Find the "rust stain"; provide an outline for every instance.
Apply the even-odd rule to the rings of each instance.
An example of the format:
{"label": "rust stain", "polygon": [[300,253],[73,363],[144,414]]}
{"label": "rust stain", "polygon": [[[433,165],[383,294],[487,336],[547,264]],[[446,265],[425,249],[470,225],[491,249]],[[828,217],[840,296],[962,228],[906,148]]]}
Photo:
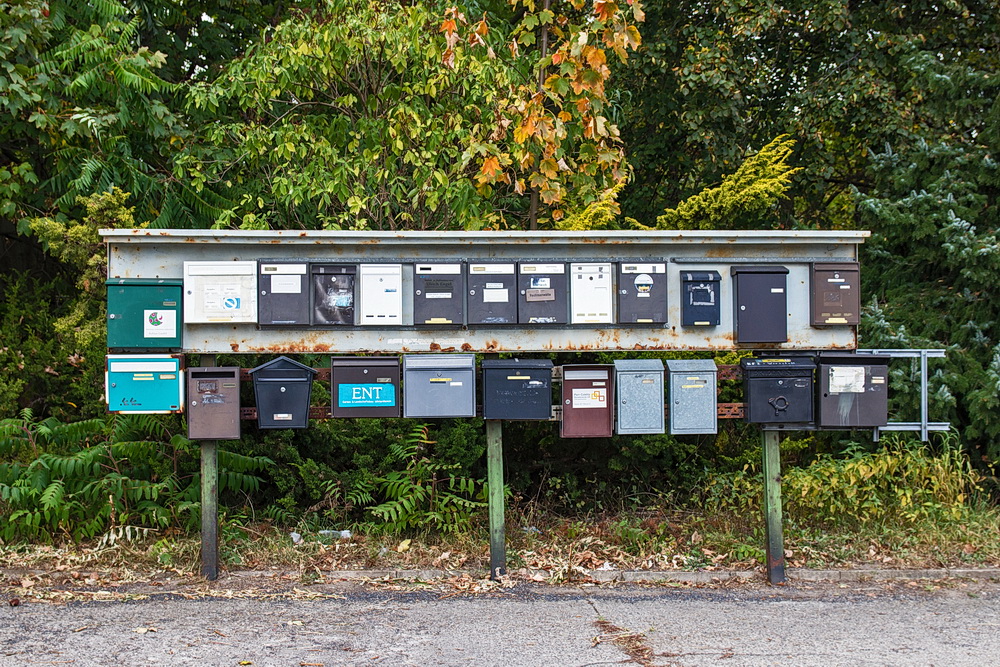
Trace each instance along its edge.
{"label": "rust stain", "polygon": [[231,343],[230,346],[233,352],[239,352],[239,344],[237,343]]}
{"label": "rust stain", "polygon": [[485,347],[486,351],[497,351],[499,347],[498,342],[494,339],[485,342]]}
{"label": "rust stain", "polygon": [[430,350],[435,352],[440,351],[442,351],[441,345],[435,342],[432,342],[429,347]]}
{"label": "rust stain", "polygon": [[308,236],[308,233],[304,231],[303,231],[299,233],[299,236],[300,238],[304,238]]}
{"label": "rust stain", "polygon": [[467,342],[466,342],[461,345],[461,350],[465,352],[473,351],[473,347]]}

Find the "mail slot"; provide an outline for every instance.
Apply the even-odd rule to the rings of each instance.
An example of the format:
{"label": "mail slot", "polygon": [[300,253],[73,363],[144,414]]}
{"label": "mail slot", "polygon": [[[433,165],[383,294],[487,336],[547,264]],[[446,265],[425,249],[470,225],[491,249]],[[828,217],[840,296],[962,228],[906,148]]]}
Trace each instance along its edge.
{"label": "mail slot", "polygon": [[402,266],[398,264],[363,264],[358,267],[360,312],[355,323],[362,325],[397,325],[402,324],[403,301],[402,296]]}
{"label": "mail slot", "polygon": [[566,265],[562,263],[519,263],[518,268],[519,273],[518,280],[519,299],[518,304],[518,322],[522,324],[565,324],[568,320],[568,309]]}
{"label": "mail slot", "polygon": [[105,398],[110,413],[168,414],[183,412],[183,355],[108,355],[106,359]]}
{"label": "mail slot", "polygon": [[669,397],[670,433],[676,435],[717,433],[717,367],[714,361],[710,359],[666,360],[668,377]]}
{"label": "mail slot", "polygon": [[731,267],[734,284],[735,326],[737,343],[787,343],[787,328],[786,281],[788,269],[782,266],[763,264]]}
{"label": "mail slot", "polygon": [[813,423],[814,387],[815,363],[808,357],[741,359],[741,366],[743,371],[746,411],[746,421],[753,423],[808,424]]}
{"label": "mail slot", "polygon": [[416,263],[414,267],[413,294],[414,325],[446,325],[459,326],[464,324],[464,306],[465,296],[464,277],[461,263]]}
{"label": "mail slot", "polygon": [[306,262],[298,261],[265,260],[258,263],[258,323],[262,326],[307,326],[309,322],[308,266]]}
{"label": "mail slot", "polygon": [[476,415],[475,394],[475,354],[430,354],[426,355],[403,355],[403,366],[404,417],[472,417]]}
{"label": "mail slot", "polygon": [[357,301],[356,286],[357,267],[353,265],[320,263],[313,263],[310,267],[312,301],[311,324],[315,326],[331,326],[352,325],[356,324],[355,313],[355,305]]}
{"label": "mail slot", "polygon": [[613,434],[613,409],[614,391],[612,365],[567,365],[562,367],[563,373],[562,396],[562,420],[560,426],[560,435],[564,438],[609,437]]}
{"label": "mail slot", "polygon": [[489,324],[517,324],[517,289],[514,263],[488,262],[475,262],[467,264],[468,313],[468,325]]}
{"label": "mail slot", "polygon": [[400,369],[398,357],[333,357],[332,362],[331,389],[334,418],[364,417],[399,417],[401,413],[400,388]]}
{"label": "mail slot", "polygon": [[483,383],[483,415],[485,419],[522,420],[547,420],[551,417],[552,399],[551,381],[553,364],[549,359],[494,359],[482,361]]}
{"label": "mail slot", "polygon": [[312,384],[317,371],[291,359],[282,356],[248,371],[252,378],[257,407],[258,427],[262,429],[300,429],[308,426]]}
{"label": "mail slot", "polygon": [[257,296],[257,261],[185,261],[183,265],[184,275],[184,323],[256,323],[258,315]]}
{"label": "mail slot", "polygon": [[182,333],[180,313],[183,281],[162,279],[113,279],[107,281],[107,348],[161,349],[181,347]]}
{"label": "mail slot", "polygon": [[885,426],[887,422],[888,402],[888,364],[891,357],[884,355],[865,355],[838,353],[822,353],[817,360],[818,396],[818,426],[825,428],[863,428]]}
{"label": "mail slot", "polygon": [[721,318],[721,275],[716,271],[685,271],[681,274],[681,305],[682,317],[681,324],[686,327],[701,326],[719,326]]}
{"label": "mail slot", "polygon": [[858,263],[813,263],[810,270],[811,298],[811,325],[816,326],[845,325],[857,325],[860,321],[860,276]]}
{"label": "mail slot", "polygon": [[570,268],[571,324],[597,324],[613,322],[613,282],[612,265],[608,263],[571,263]]}
{"label": "mail slot", "polygon": [[236,440],[240,438],[240,367],[195,367],[187,369],[187,410],[188,438],[192,440]]}
{"label": "mail slot", "polygon": [[617,397],[616,414],[616,434],[657,434],[665,432],[664,407],[664,371],[663,362],[658,359],[634,359],[614,361],[615,377],[615,388]]}
{"label": "mail slot", "polygon": [[625,324],[662,324],[667,322],[667,303],[666,265],[661,263],[623,262],[619,264],[618,277],[618,322]]}

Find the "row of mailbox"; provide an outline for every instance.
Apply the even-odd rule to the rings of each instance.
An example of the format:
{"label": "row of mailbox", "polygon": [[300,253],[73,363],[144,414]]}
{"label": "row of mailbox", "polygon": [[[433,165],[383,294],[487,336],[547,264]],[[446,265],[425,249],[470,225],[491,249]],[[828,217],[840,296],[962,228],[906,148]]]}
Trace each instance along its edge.
{"label": "row of mailbox", "polygon": [[[348,264],[287,260],[184,262],[184,279],[114,279],[108,281],[108,348],[161,349],[182,348],[182,320],[184,324],[247,323],[269,327],[557,325],[613,324],[662,326],[667,322],[668,290],[666,264],[654,262],[431,262],[408,264]],[[734,319],[737,343],[787,342],[786,267],[773,264],[730,266],[733,285]],[[857,325],[860,307],[858,263],[811,263],[811,326]],[[680,272],[681,327],[712,327],[721,324],[721,274],[713,270]],[[412,322],[404,309],[404,284],[412,295]]]}
{"label": "row of mailbox", "polygon": [[[877,427],[887,423],[887,356],[821,353],[818,357],[743,359],[748,422],[826,428]],[[394,357],[333,357],[331,391],[333,418],[382,417],[456,418],[476,416],[476,355],[468,354],[404,355],[402,364]],[[106,396],[110,412],[153,413],[186,412],[191,439],[239,439],[240,433],[239,367],[201,367],[188,369],[185,384],[182,355],[109,355],[107,359]],[[560,435],[565,438],[606,437],[615,434],[665,433],[664,363],[659,360],[618,360],[612,365],[567,365],[562,367]],[[549,420],[551,415],[553,362],[546,360],[507,359],[482,361],[483,418],[510,420]],[[312,387],[317,371],[284,356],[250,370],[253,381],[260,429],[307,428]],[[717,371],[713,360],[667,360],[670,434],[708,434],[717,432]]]}

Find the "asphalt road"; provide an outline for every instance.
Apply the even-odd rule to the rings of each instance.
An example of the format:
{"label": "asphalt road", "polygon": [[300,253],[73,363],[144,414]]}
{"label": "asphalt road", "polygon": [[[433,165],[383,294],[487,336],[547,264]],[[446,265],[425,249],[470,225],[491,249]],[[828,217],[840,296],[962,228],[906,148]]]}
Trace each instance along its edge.
{"label": "asphalt road", "polygon": [[56,603],[29,601],[0,609],[0,665],[114,665],[285,666],[302,667],[344,665],[519,665],[572,666],[621,664],[734,667],[746,665],[846,666],[873,665],[991,665],[1000,663],[1000,584],[952,580],[941,585],[794,584],[784,587],[743,585],[706,590],[657,587],[555,587],[520,584],[506,591],[470,596],[432,592],[379,592],[353,584],[324,587],[324,599],[299,600],[270,596],[226,599],[154,594],[144,600]]}

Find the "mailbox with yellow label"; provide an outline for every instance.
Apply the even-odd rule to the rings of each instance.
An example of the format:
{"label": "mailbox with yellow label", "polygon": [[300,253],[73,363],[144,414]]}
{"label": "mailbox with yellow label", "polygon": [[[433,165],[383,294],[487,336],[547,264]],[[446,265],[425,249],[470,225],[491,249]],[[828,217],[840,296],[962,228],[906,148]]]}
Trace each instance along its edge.
{"label": "mailbox with yellow label", "polygon": [[183,355],[108,355],[106,359],[106,399],[109,413],[165,414],[183,412]]}
{"label": "mailbox with yellow label", "polygon": [[563,368],[561,438],[610,437],[613,432],[614,377],[612,365],[567,365]]}
{"label": "mailbox with yellow label", "polygon": [[475,393],[475,354],[428,354],[424,355],[403,355],[403,369],[404,417],[472,417],[476,416]]}

